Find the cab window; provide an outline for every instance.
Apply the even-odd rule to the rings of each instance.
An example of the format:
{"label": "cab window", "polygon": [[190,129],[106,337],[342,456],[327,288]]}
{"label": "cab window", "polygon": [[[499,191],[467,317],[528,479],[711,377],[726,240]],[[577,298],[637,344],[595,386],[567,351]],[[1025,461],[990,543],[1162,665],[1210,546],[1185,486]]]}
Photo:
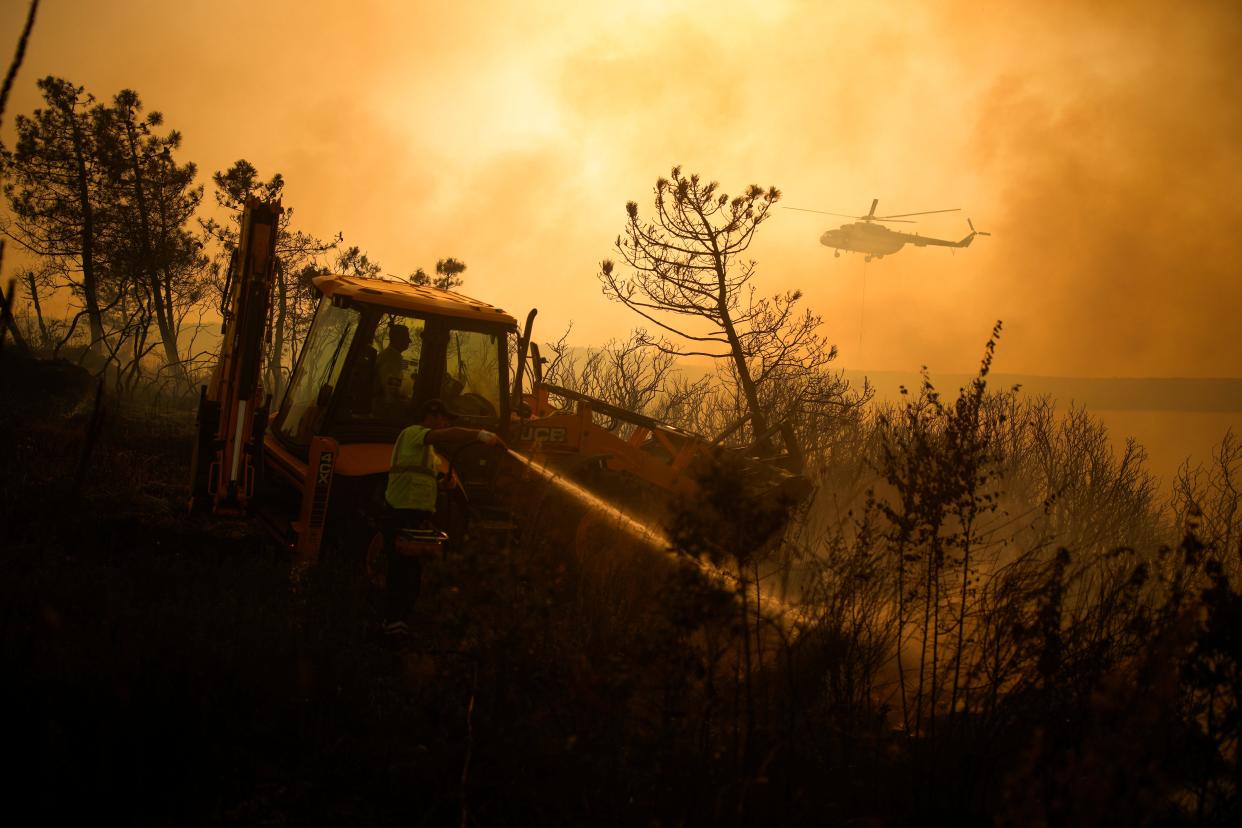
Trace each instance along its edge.
{"label": "cab window", "polygon": [[325,298],[320,304],[280,410],[276,431],[297,444],[306,445],[319,429],[350,347],[359,319],[359,312],[351,308],[337,306]]}
{"label": "cab window", "polygon": [[379,319],[369,343],[361,349],[354,372],[358,385],[345,405],[345,415],[352,419],[367,419],[406,425],[411,416],[415,389],[423,356],[425,327],[424,320],[385,312]]}
{"label": "cab window", "polygon": [[496,418],[500,406],[501,382],[499,348],[503,345],[498,334],[450,328],[446,352],[446,364],[439,395],[451,412],[463,418]]}

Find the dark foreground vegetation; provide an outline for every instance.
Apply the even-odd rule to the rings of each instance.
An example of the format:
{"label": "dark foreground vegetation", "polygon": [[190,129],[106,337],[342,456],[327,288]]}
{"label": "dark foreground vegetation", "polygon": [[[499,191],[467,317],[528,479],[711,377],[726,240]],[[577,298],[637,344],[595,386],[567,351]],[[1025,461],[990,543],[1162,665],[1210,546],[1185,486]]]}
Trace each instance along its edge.
{"label": "dark foreground vegetation", "polygon": [[[600,263],[603,292],[659,327],[583,356],[556,342],[547,374],[561,384],[719,439],[741,427],[751,449],[770,455],[773,426],[788,425],[810,464],[817,495],[799,506],[755,500],[729,452],[700,472],[700,495],[672,505],[667,551],[642,550],[599,523],[565,528],[563,501],[527,514],[519,538],[470,539],[428,569],[412,643],[395,648],[374,636],[377,596],[352,546],[329,542],[323,563],[294,591],[288,554],[254,523],[190,519],[185,510],[193,427],[186,401],[217,359],[213,307],[224,312],[238,213],[248,198],[280,199],[285,181],[241,160],[212,176],[217,215],[201,215],[195,164],[179,158],[182,137],[130,89],[104,99],[52,75],[37,82],[44,105],[16,120],[16,144],[0,148],[0,176],[10,212],[0,227],[34,261],[4,287],[0,341],[54,360],[4,354],[0,366],[0,668],[8,811],[50,822],[487,825],[1237,825],[1241,816],[1242,524],[1238,490],[1242,445],[1227,435],[1209,469],[1183,469],[1169,498],[1159,495],[1135,444],[1115,455],[1101,426],[1085,412],[986,388],[993,338],[978,379],[949,403],[927,382],[900,407],[873,407],[829,368],[836,354],[798,291],[758,295],[746,249],[781,193],[752,185],[732,200],[713,183],[675,168],[654,187],[655,224],[629,202],[615,262]],[[382,271],[359,247],[297,231],[287,209],[278,224],[279,275],[263,369],[266,390],[279,394],[317,302],[311,279],[326,268],[368,277]],[[465,264],[449,257],[403,278],[416,285],[461,286]],[[719,368],[699,383],[674,376],[674,356],[712,356]],[[0,93],[0,117],[35,17],[36,1]],[[56,319],[43,305],[67,295],[70,314]]]}
{"label": "dark foreground vegetation", "polygon": [[[822,458],[822,490],[783,545],[746,542],[772,515],[748,503],[724,460],[670,526],[684,563],[625,546],[476,543],[429,568],[413,646],[395,651],[372,635],[376,595],[350,561],[330,555],[301,594],[289,590],[287,554],[250,523],[191,522],[183,510],[192,424],[187,413],[97,399],[89,376],[56,362],[28,371],[6,357],[0,421],[0,693],[15,802],[52,818],[113,815],[131,822],[482,825],[926,824],[938,815],[960,825],[1237,824],[1242,650],[1236,443],[1226,439],[1215,468],[1183,474],[1173,503],[1159,503],[1137,452],[1117,458],[1087,415],[1053,416],[1050,406],[970,387],[952,404],[927,387],[904,407],[861,417]],[[687,555],[710,559],[733,578],[710,579]]]}

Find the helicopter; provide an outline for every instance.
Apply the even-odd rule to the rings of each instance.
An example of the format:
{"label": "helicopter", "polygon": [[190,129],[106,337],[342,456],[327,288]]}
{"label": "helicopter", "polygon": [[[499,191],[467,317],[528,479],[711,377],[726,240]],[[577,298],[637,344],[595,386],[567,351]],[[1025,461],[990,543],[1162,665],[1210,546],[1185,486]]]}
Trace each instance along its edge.
{"label": "helicopter", "polygon": [[839,257],[842,251],[864,253],[866,262],[897,252],[908,243],[918,247],[939,246],[954,248],[964,248],[970,245],[976,235],[987,236],[991,233],[977,231],[969,217],[967,222],[971,232],[959,241],[924,237],[914,233],[901,232],[884,227],[880,222],[915,223],[908,217],[940,213],[957,212],[959,208],[880,216],[875,215],[878,199],[873,199],[869,213],[862,216],[853,216],[803,208],[791,207],[785,208],[855,219],[852,223],[824,232],[820,238],[820,243],[834,249],[834,257]]}

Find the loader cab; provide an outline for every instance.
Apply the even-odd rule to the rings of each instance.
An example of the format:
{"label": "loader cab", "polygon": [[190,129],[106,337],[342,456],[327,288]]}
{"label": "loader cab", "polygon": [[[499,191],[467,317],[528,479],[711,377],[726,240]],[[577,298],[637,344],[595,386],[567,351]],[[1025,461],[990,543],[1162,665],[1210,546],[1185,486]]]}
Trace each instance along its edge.
{"label": "loader cab", "polygon": [[508,421],[508,335],[516,330],[516,322],[501,310],[447,291],[380,280],[324,275],[314,281],[322,296],[281,404],[272,422],[271,433],[286,450],[301,456],[315,435],[329,436],[341,443],[392,444],[400,430],[415,422],[419,405],[430,398],[441,398],[460,425],[502,432]]}

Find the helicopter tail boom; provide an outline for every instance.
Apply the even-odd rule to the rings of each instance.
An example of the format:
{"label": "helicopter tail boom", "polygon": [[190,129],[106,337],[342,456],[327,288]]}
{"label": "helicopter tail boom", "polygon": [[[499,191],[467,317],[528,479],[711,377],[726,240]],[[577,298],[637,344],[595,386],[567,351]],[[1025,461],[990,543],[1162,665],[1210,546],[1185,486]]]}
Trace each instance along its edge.
{"label": "helicopter tail boom", "polygon": [[917,236],[907,236],[906,240],[919,247],[932,246],[941,246],[953,248],[964,248],[970,246],[975,236],[983,236],[992,235],[988,232],[982,232],[976,230],[971,220],[967,219],[971,232],[959,241]]}

